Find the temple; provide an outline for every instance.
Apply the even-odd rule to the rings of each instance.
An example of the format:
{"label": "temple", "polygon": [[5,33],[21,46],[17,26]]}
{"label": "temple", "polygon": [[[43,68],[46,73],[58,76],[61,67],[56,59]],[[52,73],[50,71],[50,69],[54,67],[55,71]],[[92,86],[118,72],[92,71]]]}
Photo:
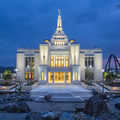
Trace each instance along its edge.
{"label": "temple", "polygon": [[[90,74],[89,78],[93,80],[93,81],[102,80],[102,51],[100,48],[96,47],[89,49],[81,49],[79,43],[77,43],[77,40],[71,39],[68,42],[68,38],[67,36],[64,32],[62,26],[62,21],[60,13],[60,9],[57,21],[57,26],[56,30],[51,39],[52,40],[46,39],[41,43],[39,45],[39,49],[29,49],[25,47],[22,47],[17,49],[17,79],[21,79],[26,83],[27,79],[31,79],[38,80],[39,84],[54,83],[67,83],[80,84],[81,80],[85,80],[86,76],[85,72],[87,68],[89,70]],[[33,70],[31,71],[30,67],[31,68],[32,66]]]}

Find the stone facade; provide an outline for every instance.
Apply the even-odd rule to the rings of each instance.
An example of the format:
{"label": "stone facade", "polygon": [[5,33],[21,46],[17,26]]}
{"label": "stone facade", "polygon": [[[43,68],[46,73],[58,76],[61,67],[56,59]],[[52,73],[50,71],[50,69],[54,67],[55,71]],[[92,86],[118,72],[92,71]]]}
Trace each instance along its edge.
{"label": "stone facade", "polygon": [[[31,75],[33,80],[38,80],[39,84],[52,83],[69,83],[80,84],[81,80],[85,80],[85,69],[89,69],[91,76],[90,76],[94,81],[101,80],[102,80],[102,51],[101,49],[96,47],[91,49],[81,49],[79,43],[72,39],[68,41],[68,39],[63,30],[62,26],[62,22],[60,14],[58,16],[57,23],[57,27],[55,32],[51,39],[51,43],[50,40],[45,40],[39,45],[39,49],[31,49],[23,48],[18,48],[17,53],[17,79],[20,79],[26,81],[26,79],[30,79]],[[30,71],[30,67],[34,68],[34,72]]]}

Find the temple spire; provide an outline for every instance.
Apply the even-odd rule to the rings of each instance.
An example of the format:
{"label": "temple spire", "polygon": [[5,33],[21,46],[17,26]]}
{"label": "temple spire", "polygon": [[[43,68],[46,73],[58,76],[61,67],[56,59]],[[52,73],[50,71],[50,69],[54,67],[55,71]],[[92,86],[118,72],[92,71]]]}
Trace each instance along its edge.
{"label": "temple spire", "polygon": [[61,11],[58,9],[59,13],[57,21],[57,26],[56,30],[59,31],[63,30],[62,29],[62,22],[60,14]]}

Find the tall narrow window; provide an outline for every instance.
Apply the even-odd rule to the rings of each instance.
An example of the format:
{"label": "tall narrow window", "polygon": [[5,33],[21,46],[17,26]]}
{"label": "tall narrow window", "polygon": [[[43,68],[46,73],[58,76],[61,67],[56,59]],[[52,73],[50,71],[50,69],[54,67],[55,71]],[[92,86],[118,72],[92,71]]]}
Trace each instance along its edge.
{"label": "tall narrow window", "polygon": [[77,72],[75,72],[75,80],[77,80]]}
{"label": "tall narrow window", "polygon": [[28,57],[25,58],[26,66],[27,68],[28,65]]}
{"label": "tall narrow window", "polygon": [[43,55],[43,65],[45,65],[45,55]]}
{"label": "tall narrow window", "polygon": [[54,64],[53,60],[53,56],[51,56],[51,66],[52,68]]}
{"label": "tall narrow window", "polygon": [[64,60],[62,58],[62,67],[64,67]]}
{"label": "tall narrow window", "polygon": [[55,44],[56,46],[56,42],[55,40]]}
{"label": "tall narrow window", "polygon": [[94,67],[94,58],[92,56],[91,61],[91,66]]}
{"label": "tall narrow window", "polygon": [[76,55],[74,55],[74,65],[76,65]]}
{"label": "tall narrow window", "polygon": [[27,80],[28,76],[28,72],[25,73],[25,77]]}
{"label": "tall narrow window", "polygon": [[44,72],[42,72],[42,80],[44,80]]}
{"label": "tall narrow window", "polygon": [[29,66],[31,66],[31,58],[29,56]]}
{"label": "tall narrow window", "polygon": [[65,64],[67,68],[68,66],[68,56],[66,56],[66,61]]}
{"label": "tall narrow window", "polygon": [[34,58],[32,58],[32,68],[34,65]]}
{"label": "tall narrow window", "polygon": [[88,67],[91,66],[90,61],[90,57],[88,57]]}

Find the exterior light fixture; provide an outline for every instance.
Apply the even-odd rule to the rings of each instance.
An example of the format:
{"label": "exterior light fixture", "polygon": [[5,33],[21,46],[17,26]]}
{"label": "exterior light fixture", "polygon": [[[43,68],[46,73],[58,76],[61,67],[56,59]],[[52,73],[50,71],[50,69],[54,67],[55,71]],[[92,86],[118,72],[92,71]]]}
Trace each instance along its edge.
{"label": "exterior light fixture", "polygon": [[86,67],[87,66],[83,67],[86,68]]}
{"label": "exterior light fixture", "polygon": [[29,64],[27,67],[29,68]]}
{"label": "exterior light fixture", "polygon": [[91,68],[92,68],[91,64],[90,67]]}
{"label": "exterior light fixture", "polygon": [[102,72],[104,72],[104,69],[102,69]]}

